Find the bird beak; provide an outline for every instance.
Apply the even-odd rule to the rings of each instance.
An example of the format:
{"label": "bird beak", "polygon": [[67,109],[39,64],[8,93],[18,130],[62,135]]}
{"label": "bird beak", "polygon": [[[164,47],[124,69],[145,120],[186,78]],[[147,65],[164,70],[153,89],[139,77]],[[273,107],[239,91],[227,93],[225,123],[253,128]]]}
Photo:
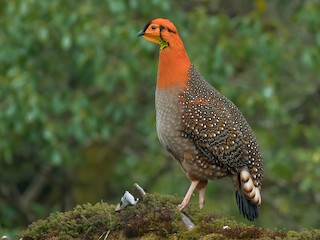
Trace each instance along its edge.
{"label": "bird beak", "polygon": [[139,37],[144,35],[145,34],[144,30],[140,30],[142,31],[139,31],[137,36]]}

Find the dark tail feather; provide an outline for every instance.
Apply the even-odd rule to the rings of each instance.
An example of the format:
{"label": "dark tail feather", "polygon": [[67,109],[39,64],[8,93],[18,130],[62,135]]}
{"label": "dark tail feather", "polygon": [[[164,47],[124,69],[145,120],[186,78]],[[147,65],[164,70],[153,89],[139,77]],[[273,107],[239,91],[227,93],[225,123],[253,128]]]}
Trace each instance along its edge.
{"label": "dark tail feather", "polygon": [[251,202],[251,201],[246,198],[244,194],[238,191],[234,191],[236,192],[236,198],[237,204],[239,208],[241,214],[248,219],[248,220],[253,221],[257,219],[259,214],[258,211],[258,207],[252,203]]}

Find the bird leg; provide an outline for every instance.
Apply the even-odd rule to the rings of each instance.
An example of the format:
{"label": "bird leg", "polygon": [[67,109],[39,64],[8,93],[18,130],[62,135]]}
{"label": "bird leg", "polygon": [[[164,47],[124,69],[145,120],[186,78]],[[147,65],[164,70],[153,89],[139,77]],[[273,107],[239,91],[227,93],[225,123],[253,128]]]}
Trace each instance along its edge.
{"label": "bird leg", "polygon": [[194,181],[192,181],[190,186],[182,202],[178,205],[178,209],[181,211],[185,208],[189,201],[195,189],[200,181],[198,180]]}
{"label": "bird leg", "polygon": [[197,188],[198,190],[199,188],[199,205],[200,209],[202,209],[204,205],[205,199],[205,188],[208,182],[207,180],[202,180],[198,183]]}
{"label": "bird leg", "polygon": [[201,210],[204,206],[205,198],[205,187],[204,187],[200,189],[199,190],[199,207]]}

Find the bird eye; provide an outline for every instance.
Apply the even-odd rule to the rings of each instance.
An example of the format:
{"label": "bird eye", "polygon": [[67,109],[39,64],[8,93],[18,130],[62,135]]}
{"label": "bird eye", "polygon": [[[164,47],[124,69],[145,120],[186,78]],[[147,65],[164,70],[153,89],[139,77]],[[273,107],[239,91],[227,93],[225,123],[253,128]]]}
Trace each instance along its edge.
{"label": "bird eye", "polygon": [[156,26],[152,25],[151,28],[153,30],[157,29],[156,28]]}

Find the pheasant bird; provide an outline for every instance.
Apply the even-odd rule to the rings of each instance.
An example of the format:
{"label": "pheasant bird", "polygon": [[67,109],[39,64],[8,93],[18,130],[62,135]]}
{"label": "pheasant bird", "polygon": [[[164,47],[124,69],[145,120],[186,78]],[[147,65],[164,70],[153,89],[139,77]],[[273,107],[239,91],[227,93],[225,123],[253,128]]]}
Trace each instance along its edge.
{"label": "pheasant bird", "polygon": [[159,61],[155,100],[157,133],[160,141],[174,159],[178,161],[191,182],[189,189],[178,208],[182,211],[188,203],[195,189],[199,189],[199,205],[201,209],[204,205],[205,189],[208,181],[228,176],[232,178],[236,195],[236,201],[241,214],[251,221],[258,218],[258,208],[261,203],[261,188],[263,176],[263,160],[254,134],[244,117],[235,105],[207,82],[190,62],[182,41],[174,24],[167,19],[157,18],[150,21],[137,35],[160,45]]}

